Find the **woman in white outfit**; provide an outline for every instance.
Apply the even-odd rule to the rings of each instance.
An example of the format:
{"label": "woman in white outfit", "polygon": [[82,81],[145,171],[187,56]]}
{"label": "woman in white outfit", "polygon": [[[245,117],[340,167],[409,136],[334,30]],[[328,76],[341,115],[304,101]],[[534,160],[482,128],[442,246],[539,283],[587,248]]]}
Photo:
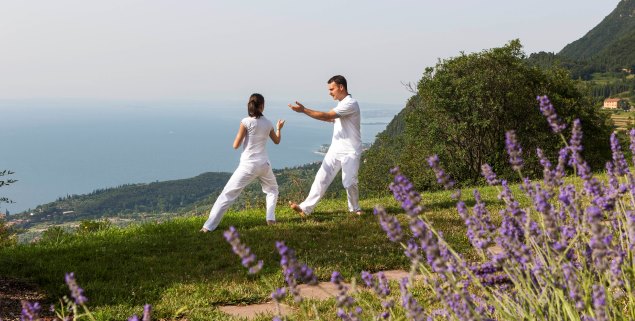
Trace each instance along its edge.
{"label": "woman in white outfit", "polygon": [[216,229],[225,213],[246,186],[256,178],[260,180],[262,190],[266,195],[266,219],[268,224],[275,224],[275,210],[278,194],[278,186],[270,164],[266,149],[266,145],[269,137],[275,144],[280,144],[281,136],[281,129],[286,121],[278,119],[275,131],[272,123],[263,114],[265,104],[264,97],[256,92],[250,96],[248,104],[248,117],[242,119],[233,146],[235,150],[242,144],[244,148],[238,166],[214,204],[210,212],[209,217],[202,227],[201,232],[208,232]]}

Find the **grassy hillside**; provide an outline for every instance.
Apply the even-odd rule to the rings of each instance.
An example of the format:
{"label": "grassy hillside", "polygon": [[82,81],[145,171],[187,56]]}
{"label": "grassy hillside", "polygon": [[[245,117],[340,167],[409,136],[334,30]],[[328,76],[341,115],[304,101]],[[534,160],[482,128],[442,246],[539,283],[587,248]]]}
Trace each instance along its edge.
{"label": "grassy hillside", "polygon": [[[362,270],[373,271],[408,268],[410,262],[403,255],[400,245],[389,242],[374,216],[370,214],[362,217],[352,216],[345,211],[346,201],[342,198],[322,201],[308,220],[300,219],[286,207],[278,208],[278,225],[266,226],[262,209],[228,213],[217,231],[206,234],[198,233],[205,217],[179,218],[169,222],[144,224],[123,228],[113,228],[87,235],[68,235],[37,243],[0,249],[0,275],[27,280],[36,284],[47,293],[51,303],[68,292],[64,282],[64,272],[74,272],[89,301],[88,305],[99,319],[124,319],[134,313],[140,313],[144,303],[152,303],[157,318],[177,317],[189,320],[227,319],[216,306],[231,304],[243,304],[267,301],[273,288],[284,284],[274,243],[282,239],[297,252],[298,259],[314,268],[320,280],[328,281],[332,270],[339,270],[346,278],[357,277]],[[424,194],[425,214],[446,236],[449,243],[462,254],[470,255],[470,248],[463,225],[447,192]],[[264,270],[257,276],[248,275],[221,235],[231,224],[241,233],[241,238],[264,263]],[[390,213],[403,213],[391,197],[362,200],[362,205],[366,210],[377,204],[383,204]],[[483,192],[485,201],[492,205],[490,209],[494,214],[501,205],[494,188],[485,188]],[[323,320],[336,320],[332,300],[317,305]],[[402,214],[398,217],[405,222],[406,215]],[[468,205],[474,204],[468,196]],[[316,302],[304,302],[308,305]]]}

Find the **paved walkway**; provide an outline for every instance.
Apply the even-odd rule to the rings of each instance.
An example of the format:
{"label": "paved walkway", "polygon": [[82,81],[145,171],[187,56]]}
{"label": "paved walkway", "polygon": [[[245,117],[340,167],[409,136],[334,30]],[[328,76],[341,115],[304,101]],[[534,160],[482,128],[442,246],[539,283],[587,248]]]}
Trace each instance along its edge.
{"label": "paved walkway", "polygon": [[[253,319],[261,315],[274,315],[279,312],[274,301],[264,303],[238,306],[222,306],[218,308],[223,312],[234,317],[242,318]],[[303,298],[315,300],[325,300],[336,296],[338,292],[336,285],[330,282],[320,282],[314,286],[303,284],[299,285],[300,294]],[[409,276],[409,272],[402,270],[389,270],[383,272],[386,277],[389,281],[400,281],[405,277]],[[288,315],[294,313],[294,308],[284,304],[280,304],[281,311],[282,315]],[[358,285],[363,286],[363,284]]]}

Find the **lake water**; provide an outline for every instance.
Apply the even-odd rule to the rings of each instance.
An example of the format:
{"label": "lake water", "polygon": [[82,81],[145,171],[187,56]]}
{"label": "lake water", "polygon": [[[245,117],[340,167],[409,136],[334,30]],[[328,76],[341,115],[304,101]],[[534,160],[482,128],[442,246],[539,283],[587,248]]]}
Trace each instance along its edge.
{"label": "lake water", "polygon": [[[204,172],[232,172],[238,164],[241,149],[235,151],[231,146],[241,119],[246,116],[245,102],[134,102],[65,100],[61,101],[0,101],[0,170],[9,169],[15,172],[11,177],[20,181],[0,190],[0,195],[14,200],[15,204],[0,204],[0,211],[19,212],[70,194],[83,194],[98,189],[132,183],[143,183],[193,177]],[[278,146],[269,141],[268,152],[274,168],[290,167],[321,160],[323,156],[315,153],[321,145],[331,143],[332,124],[315,120],[292,111],[286,106],[288,102],[267,102],[264,114],[273,122],[280,118],[287,120],[282,132],[282,143]],[[404,104],[375,104],[359,101],[362,112],[362,138],[364,143],[372,143],[374,138],[401,109]],[[334,102],[326,101],[304,104],[319,111],[334,107]]]}

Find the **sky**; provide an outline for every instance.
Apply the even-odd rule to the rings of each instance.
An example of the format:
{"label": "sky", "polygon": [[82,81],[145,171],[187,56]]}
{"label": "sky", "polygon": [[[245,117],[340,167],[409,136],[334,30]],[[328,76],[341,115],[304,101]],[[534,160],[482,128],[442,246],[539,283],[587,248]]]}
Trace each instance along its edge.
{"label": "sky", "polygon": [[569,43],[579,38],[596,25],[617,6],[619,0],[545,0],[523,1],[495,0],[484,1],[464,0],[401,0],[389,1],[355,0],[288,1],[118,0],[99,1],[83,0],[0,1],[0,100],[41,99],[194,100],[244,100],[253,92],[259,92],[269,99],[288,101],[298,100],[315,101],[329,99],[325,83],[332,75],[341,74],[348,78],[350,92],[359,100],[380,103],[402,104],[411,94],[402,84],[418,82],[426,68],[441,59],[503,45],[519,37],[527,53],[542,51],[557,52]]}

